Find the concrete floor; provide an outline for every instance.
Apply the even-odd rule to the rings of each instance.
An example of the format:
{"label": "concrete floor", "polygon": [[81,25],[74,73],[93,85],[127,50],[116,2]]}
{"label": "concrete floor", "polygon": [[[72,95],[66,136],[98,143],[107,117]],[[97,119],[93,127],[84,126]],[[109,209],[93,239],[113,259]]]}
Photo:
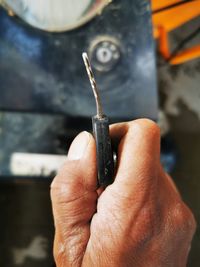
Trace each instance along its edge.
{"label": "concrete floor", "polygon": [[49,192],[50,181],[42,182],[16,182],[14,183],[1,183],[0,190],[0,206],[1,214],[0,227],[1,231],[0,233],[1,237],[0,248],[0,266],[5,267],[12,267],[16,266],[25,267],[42,267],[46,266],[49,267],[53,266],[52,248],[54,231]]}

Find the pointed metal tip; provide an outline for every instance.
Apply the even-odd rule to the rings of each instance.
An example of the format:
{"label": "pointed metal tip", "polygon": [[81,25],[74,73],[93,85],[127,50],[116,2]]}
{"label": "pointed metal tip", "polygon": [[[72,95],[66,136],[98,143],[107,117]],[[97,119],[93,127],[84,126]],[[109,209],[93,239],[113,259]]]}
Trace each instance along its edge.
{"label": "pointed metal tip", "polygon": [[83,52],[82,55],[83,60],[86,67],[87,70],[90,66],[90,62],[88,56],[86,52]]}
{"label": "pointed metal tip", "polygon": [[83,59],[88,58],[88,57],[86,52],[83,52],[82,55]]}
{"label": "pointed metal tip", "polygon": [[94,76],[90,62],[88,56],[86,52],[84,52],[83,51],[82,56],[86,69],[91,85],[95,98],[96,102],[97,110],[97,115],[100,119],[103,115],[103,113],[100,99],[98,90]]}

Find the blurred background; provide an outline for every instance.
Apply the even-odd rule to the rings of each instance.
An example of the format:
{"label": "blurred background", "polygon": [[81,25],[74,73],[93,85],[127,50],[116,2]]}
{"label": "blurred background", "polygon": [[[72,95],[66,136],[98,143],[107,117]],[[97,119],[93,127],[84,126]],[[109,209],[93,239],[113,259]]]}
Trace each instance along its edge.
{"label": "blurred background", "polygon": [[[171,174],[185,201],[193,211],[198,222],[200,218],[200,166],[199,162],[200,140],[200,0],[187,1],[179,0],[163,0],[150,2],[146,0],[82,0],[35,1],[27,0],[0,0],[0,201],[1,219],[0,266],[5,267],[54,266],[52,251],[54,229],[49,192],[50,182],[65,159],[70,143],[79,132],[85,130],[92,131],[91,118],[95,113],[95,103],[81,56],[83,51],[87,52],[90,58],[98,85],[105,113],[109,116],[111,123],[146,117],[158,122],[162,132],[161,149],[161,160],[166,171]],[[192,246],[188,266],[197,267],[200,263],[200,234],[198,226]]]}

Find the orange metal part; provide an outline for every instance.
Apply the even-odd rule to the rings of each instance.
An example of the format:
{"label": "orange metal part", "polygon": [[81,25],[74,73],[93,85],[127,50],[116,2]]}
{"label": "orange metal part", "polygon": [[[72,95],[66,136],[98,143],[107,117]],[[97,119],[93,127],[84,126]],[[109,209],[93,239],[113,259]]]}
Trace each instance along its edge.
{"label": "orange metal part", "polygon": [[170,52],[168,40],[168,35],[165,29],[166,28],[160,27],[159,28],[159,50],[161,54],[162,54],[165,59],[168,59],[170,56]]}
{"label": "orange metal part", "polygon": [[197,1],[192,1],[173,8],[153,14],[153,23],[155,30],[155,36],[154,34],[155,38],[157,34],[157,28],[161,26],[164,27],[167,32],[171,31],[187,22],[196,17],[200,15],[200,0],[195,0]]}
{"label": "orange metal part", "polygon": [[[159,12],[155,13],[152,18],[153,22],[154,30],[153,28],[154,37],[158,39],[159,46],[159,50],[162,55],[165,59],[170,59],[170,51],[168,41],[168,32],[169,32],[186,23],[192,19],[200,15],[200,0],[194,0],[196,1],[191,1]],[[198,48],[199,46],[192,48],[188,49],[182,52],[178,55],[173,58],[170,62],[172,64],[179,64],[188,60],[193,59],[199,56]],[[172,0],[153,0],[151,5],[155,8],[158,4],[157,1],[164,5],[168,2],[172,3]]]}
{"label": "orange metal part", "polygon": [[180,2],[183,2],[183,0],[153,0],[152,3],[152,10],[155,11],[166,7]]}
{"label": "orange metal part", "polygon": [[175,65],[183,63],[189,60],[190,60],[200,57],[200,45],[197,45],[197,46],[187,49],[186,49],[178,54],[173,58],[170,61],[171,64]]}

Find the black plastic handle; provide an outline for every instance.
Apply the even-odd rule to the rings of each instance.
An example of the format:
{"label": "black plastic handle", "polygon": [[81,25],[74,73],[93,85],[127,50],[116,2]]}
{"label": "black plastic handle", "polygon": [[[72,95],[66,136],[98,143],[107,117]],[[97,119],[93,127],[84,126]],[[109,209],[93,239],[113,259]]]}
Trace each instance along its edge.
{"label": "black plastic handle", "polygon": [[112,183],[113,182],[114,170],[114,164],[112,148],[110,135],[109,134],[109,122],[108,117],[104,116],[101,118],[96,117],[98,116],[94,116],[93,118],[92,116],[93,132],[96,143],[97,164],[98,178],[98,182],[99,186],[106,186]]}

